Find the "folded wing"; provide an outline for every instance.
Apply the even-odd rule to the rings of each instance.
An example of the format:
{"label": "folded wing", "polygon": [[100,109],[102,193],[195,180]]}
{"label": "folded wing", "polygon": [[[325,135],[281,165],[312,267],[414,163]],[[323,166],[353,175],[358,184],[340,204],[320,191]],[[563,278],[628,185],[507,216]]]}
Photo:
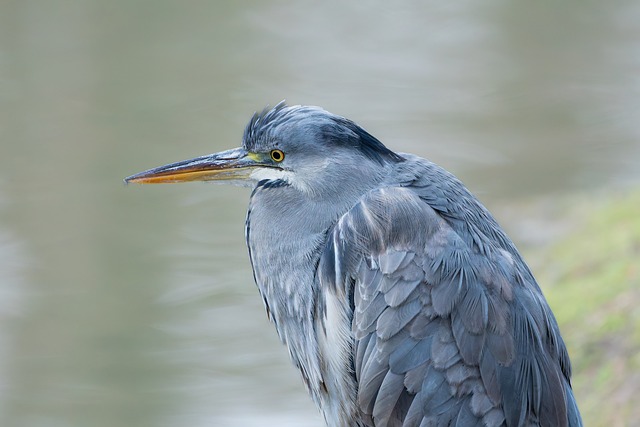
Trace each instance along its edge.
{"label": "folded wing", "polygon": [[569,384],[569,362],[553,316],[533,279],[512,255],[495,243],[485,240],[479,245],[471,245],[456,232],[445,218],[409,188],[393,187],[372,191],[337,223],[320,261],[319,274],[321,286],[352,298],[353,369],[357,384],[357,403],[367,423],[378,426],[414,426],[439,425],[466,426],[575,426],[581,423]]}

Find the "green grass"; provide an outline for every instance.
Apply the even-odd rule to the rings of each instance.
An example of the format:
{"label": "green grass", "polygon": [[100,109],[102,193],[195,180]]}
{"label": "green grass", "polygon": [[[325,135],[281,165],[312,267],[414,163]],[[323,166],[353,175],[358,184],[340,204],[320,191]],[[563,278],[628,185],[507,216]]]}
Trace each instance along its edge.
{"label": "green grass", "polygon": [[539,265],[537,276],[560,325],[573,365],[573,386],[585,424],[589,426],[623,426],[640,425],[640,190],[633,193],[606,200],[592,199],[579,202],[567,215],[578,218],[572,232],[562,241],[544,249],[544,253],[532,254]]}

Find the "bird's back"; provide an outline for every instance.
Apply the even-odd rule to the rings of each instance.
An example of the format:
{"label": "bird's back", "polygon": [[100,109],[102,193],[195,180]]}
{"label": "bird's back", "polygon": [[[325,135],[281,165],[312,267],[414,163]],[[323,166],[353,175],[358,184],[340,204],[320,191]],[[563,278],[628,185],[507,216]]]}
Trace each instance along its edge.
{"label": "bird's back", "polygon": [[[485,208],[450,174],[430,162],[408,155],[406,161],[398,164],[393,174],[395,182],[388,182],[364,195],[355,206],[342,216],[331,231],[320,260],[318,278],[325,300],[349,298],[345,316],[350,321],[353,373],[356,384],[356,404],[361,414],[363,425],[388,426],[452,425],[469,426],[579,426],[581,421],[570,386],[570,362],[556,322],[533,276],[512,243]],[[318,334],[332,317],[325,314]],[[339,339],[328,335],[320,340]]]}

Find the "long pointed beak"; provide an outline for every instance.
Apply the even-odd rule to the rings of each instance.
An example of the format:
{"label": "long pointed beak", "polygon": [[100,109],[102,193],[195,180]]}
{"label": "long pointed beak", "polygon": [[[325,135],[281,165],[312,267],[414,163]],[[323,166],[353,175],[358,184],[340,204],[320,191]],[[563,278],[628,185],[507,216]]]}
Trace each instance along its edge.
{"label": "long pointed beak", "polygon": [[169,164],[141,172],[130,176],[124,179],[125,183],[155,184],[160,183],[172,183],[194,181],[232,180],[241,181],[249,180],[252,171],[257,167],[268,167],[273,166],[261,162],[256,154],[248,153],[244,148],[236,148],[230,150]]}

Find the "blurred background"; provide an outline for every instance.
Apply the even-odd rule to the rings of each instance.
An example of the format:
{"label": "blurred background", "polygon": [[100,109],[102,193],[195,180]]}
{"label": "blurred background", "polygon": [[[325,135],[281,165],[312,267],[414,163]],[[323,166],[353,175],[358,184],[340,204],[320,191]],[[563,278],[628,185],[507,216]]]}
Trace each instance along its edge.
{"label": "blurred background", "polygon": [[121,178],[147,168],[240,145],[243,128],[254,111],[281,101],[317,105],[356,121],[396,151],[409,151],[433,160],[457,175],[492,211],[528,258],[559,320],[573,360],[576,395],[587,425],[639,425],[640,411],[633,402],[640,390],[640,224],[640,2],[630,0],[603,2],[412,1],[396,6],[387,1],[357,2],[272,1],[218,2],[195,1],[1,0],[0,5],[0,426],[316,426],[323,425],[266,316],[251,274],[242,230],[249,190],[208,185],[124,186]]}

